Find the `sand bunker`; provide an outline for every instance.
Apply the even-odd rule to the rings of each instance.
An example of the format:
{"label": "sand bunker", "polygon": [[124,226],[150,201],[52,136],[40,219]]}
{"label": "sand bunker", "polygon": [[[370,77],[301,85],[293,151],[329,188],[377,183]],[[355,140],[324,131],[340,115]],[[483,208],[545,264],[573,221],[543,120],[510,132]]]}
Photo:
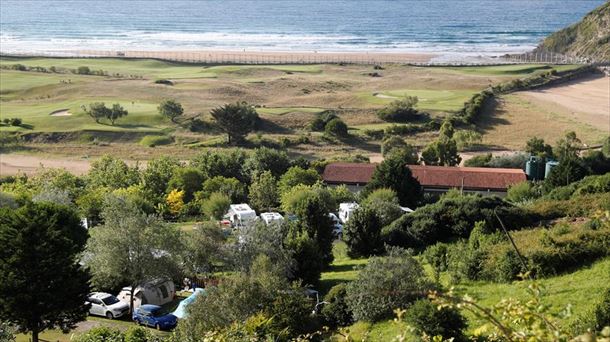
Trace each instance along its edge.
{"label": "sand bunker", "polygon": [[387,95],[380,93],[374,93],[373,95],[376,97],[386,99],[398,99],[398,97],[389,95]]}
{"label": "sand bunker", "polygon": [[69,112],[69,109],[59,109],[61,110],[57,110],[50,113],[50,116],[69,116],[73,115]]}

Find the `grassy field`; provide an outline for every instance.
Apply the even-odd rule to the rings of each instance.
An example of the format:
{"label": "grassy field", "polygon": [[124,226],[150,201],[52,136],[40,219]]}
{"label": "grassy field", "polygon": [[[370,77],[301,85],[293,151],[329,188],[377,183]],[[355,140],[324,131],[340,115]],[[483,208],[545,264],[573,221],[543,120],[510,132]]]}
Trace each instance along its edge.
{"label": "grassy field", "polygon": [[[610,273],[610,257],[571,273],[537,281],[545,288],[544,302],[552,305],[552,310],[556,313],[564,309],[567,305],[571,305],[573,318],[590,309],[608,286],[608,277]],[[524,300],[529,299],[527,291],[528,282],[521,281],[512,283],[468,282],[464,282],[454,287],[460,293],[469,294],[485,307],[489,307],[497,303],[503,298],[516,298]],[[357,278],[358,268],[366,265],[367,259],[351,260],[346,253],[346,246],[343,242],[335,243],[334,251],[335,259],[330,270],[322,274],[321,287],[322,292],[325,292],[331,287],[341,282],[348,282]],[[362,340],[367,335],[367,341],[389,341],[405,330],[406,324],[388,320],[375,323],[359,322],[343,330],[341,334],[347,334],[356,341]],[[481,323],[474,316],[467,314],[470,331]],[[448,274],[442,274],[441,279],[445,286],[450,286]],[[425,270],[432,276],[432,268],[424,263]],[[341,337],[337,335],[334,340],[342,341]]]}
{"label": "grassy field", "polygon": [[[182,158],[188,158],[200,148],[216,145],[224,140],[217,132],[192,133],[186,127],[189,120],[195,118],[210,120],[209,110],[228,102],[245,101],[255,105],[264,123],[251,137],[262,136],[270,140],[310,134],[307,127],[316,114],[327,109],[335,109],[356,135],[366,128],[380,129],[388,125],[375,116],[375,111],[390,102],[406,95],[419,97],[418,107],[433,117],[442,116],[459,109],[471,95],[490,85],[548,70],[551,66],[537,65],[522,65],[471,67],[416,67],[400,65],[385,65],[382,71],[367,65],[313,65],[217,66],[176,63],[144,59],[93,58],[89,59],[35,58],[3,58],[0,65],[6,67],[18,64],[34,67],[54,68],[58,73],[49,73],[0,69],[0,119],[21,118],[24,124],[20,127],[1,125],[0,130],[30,134],[69,132],[77,134],[81,131],[93,136],[102,135],[110,146],[92,146],[76,139],[74,134],[58,140],[33,139],[26,150],[30,153],[52,154],[88,157],[103,154],[108,149],[125,158],[154,154],[149,147],[138,144],[143,135],[134,134],[130,142],[128,133],[161,133],[172,136],[174,143],[163,148]],[[291,147],[288,152],[295,156],[316,157],[350,154],[379,154],[379,141],[365,141],[361,138],[333,142],[321,139],[313,133],[309,143]],[[81,106],[99,101],[108,104],[121,103],[130,113],[113,126],[106,122],[96,123],[82,111]],[[157,111],[157,105],[165,98],[173,98],[182,103],[186,113],[178,125],[162,118]],[[496,114],[483,123],[484,133],[490,135],[485,144],[512,147],[509,139],[503,140],[502,121],[494,121]],[[109,76],[78,75],[70,71],[82,66],[106,72]],[[419,134],[408,138],[422,146],[431,138],[425,134]],[[544,133],[548,125],[535,124],[526,134]],[[68,109],[71,116],[50,116],[53,111]],[[174,85],[155,84],[158,79],[169,79]],[[122,133],[121,140],[108,134]],[[382,77],[370,77],[374,71]],[[557,66],[558,70],[573,66]]]}

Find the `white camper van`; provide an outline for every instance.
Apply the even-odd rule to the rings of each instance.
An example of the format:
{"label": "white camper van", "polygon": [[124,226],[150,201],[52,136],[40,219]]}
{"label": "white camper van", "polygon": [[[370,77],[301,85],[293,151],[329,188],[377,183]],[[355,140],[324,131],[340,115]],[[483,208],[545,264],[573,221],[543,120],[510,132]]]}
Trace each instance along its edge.
{"label": "white camper van", "polygon": [[247,204],[234,204],[230,205],[229,211],[226,215],[230,221],[232,226],[235,227],[246,226],[252,223],[256,220],[257,216],[255,211]]}
{"label": "white camper van", "polygon": [[260,214],[260,218],[264,221],[266,225],[269,225],[273,223],[280,224],[284,221],[284,219],[282,215],[276,212],[266,212]]}
{"label": "white camper van", "polygon": [[339,213],[338,211],[339,218],[344,225],[349,219],[354,211],[359,208],[358,204],[354,202],[350,203],[340,203],[339,208]]}
{"label": "white camper van", "polygon": [[[136,288],[134,295],[134,308],[138,308],[142,305],[147,304],[162,305],[172,301],[175,295],[175,286],[173,281],[165,279],[157,279]],[[131,287],[123,287],[117,298],[122,302],[130,304]]]}

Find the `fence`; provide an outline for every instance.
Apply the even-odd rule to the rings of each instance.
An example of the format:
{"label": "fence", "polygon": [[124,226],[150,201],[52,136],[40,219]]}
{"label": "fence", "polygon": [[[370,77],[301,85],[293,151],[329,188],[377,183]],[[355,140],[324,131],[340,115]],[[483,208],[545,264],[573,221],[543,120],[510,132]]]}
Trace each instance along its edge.
{"label": "fence", "polygon": [[[137,59],[155,59],[186,63],[209,64],[244,64],[259,65],[282,64],[363,64],[373,65],[390,63],[423,66],[452,66],[518,64],[591,64],[596,62],[582,58],[553,53],[541,52],[506,55],[498,57],[465,57],[461,59],[447,60],[436,59],[431,55],[422,54],[392,53],[328,53],[324,52],[298,53],[293,52],[279,53],[227,52],[194,52],[178,51],[172,52],[150,51],[89,51],[85,50],[76,52],[47,52],[35,54],[38,56],[76,58],[114,58]],[[10,56],[19,56],[17,53]]]}

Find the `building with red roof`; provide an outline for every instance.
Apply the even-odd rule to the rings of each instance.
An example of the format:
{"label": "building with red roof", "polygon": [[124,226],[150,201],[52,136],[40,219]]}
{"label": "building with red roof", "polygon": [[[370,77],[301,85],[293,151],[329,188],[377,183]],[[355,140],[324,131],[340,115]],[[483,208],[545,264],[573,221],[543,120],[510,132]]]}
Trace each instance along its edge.
{"label": "building with red roof", "polygon": [[[429,166],[423,165],[408,165],[413,175],[421,184],[425,193],[442,193],[452,189],[456,189],[466,192],[472,193],[491,194],[504,196],[509,186],[526,180],[526,173],[520,169],[492,168],[460,167]],[[346,185],[351,191],[360,191],[370,180],[377,164],[371,163],[330,163],[326,167],[322,176],[324,182],[330,185]]]}

